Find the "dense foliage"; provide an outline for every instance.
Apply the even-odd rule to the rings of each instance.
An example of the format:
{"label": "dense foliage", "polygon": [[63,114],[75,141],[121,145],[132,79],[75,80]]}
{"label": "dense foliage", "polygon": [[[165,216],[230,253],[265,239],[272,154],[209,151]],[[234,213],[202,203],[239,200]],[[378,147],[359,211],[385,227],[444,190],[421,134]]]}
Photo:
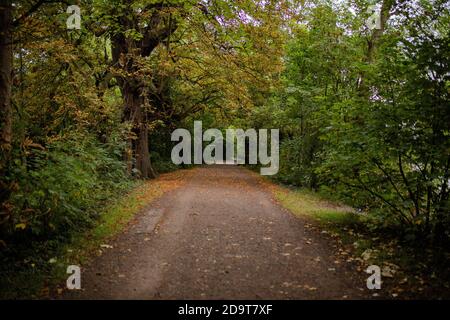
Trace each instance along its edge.
{"label": "dense foliage", "polygon": [[358,1],[353,7],[354,13],[349,12],[347,6],[325,4],[308,6],[302,11],[301,24],[295,24],[287,48],[286,69],[283,75],[283,87],[266,103],[255,110],[256,125],[278,127],[282,129],[281,170],[278,178],[287,183],[320,190],[344,200],[364,212],[370,211],[374,228],[395,227],[409,239],[429,240],[436,244],[448,243],[450,234],[449,171],[450,160],[449,47],[449,7],[446,1],[416,1],[407,3],[384,1],[385,22],[377,34],[366,27],[365,22],[368,17],[365,4]]}
{"label": "dense foliage", "polygon": [[267,91],[281,67],[282,32],[280,26],[282,6],[274,2],[261,6],[251,0],[233,4],[223,0],[212,3],[189,1],[99,1],[78,1],[81,12],[81,29],[67,29],[66,21],[69,17],[66,1],[6,1],[2,23],[4,38],[11,37],[11,42],[2,42],[2,54],[12,57],[11,61],[2,60],[2,69],[12,68],[12,78],[1,82],[11,90],[2,100],[2,136],[0,238],[4,247],[9,247],[15,237],[29,237],[33,239],[70,236],[70,231],[88,225],[105,199],[127,188],[131,179],[154,177],[157,169],[164,171],[175,169],[170,163],[170,132],[185,119],[207,108],[229,112],[254,105],[249,94]]}

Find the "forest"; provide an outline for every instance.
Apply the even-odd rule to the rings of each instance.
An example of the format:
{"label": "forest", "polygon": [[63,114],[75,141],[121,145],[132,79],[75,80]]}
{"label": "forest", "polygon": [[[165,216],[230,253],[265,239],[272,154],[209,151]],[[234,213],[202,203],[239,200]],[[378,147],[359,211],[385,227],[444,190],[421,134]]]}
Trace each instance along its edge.
{"label": "forest", "polygon": [[[52,259],[97,225],[109,207],[142,187],[154,184],[161,175],[181,169],[191,171],[194,165],[175,165],[171,159],[171,133],[179,127],[193,131],[194,121],[202,121],[204,128],[234,129],[280,129],[279,172],[268,180],[293,192],[304,192],[344,204],[353,209],[352,217],[340,222],[338,228],[356,230],[381,245],[394,243],[409,264],[414,264],[438,296],[450,296],[450,268],[450,3],[445,0],[235,0],[0,0],[0,298],[32,296],[23,280],[51,273],[56,267]],[[259,166],[247,166],[258,174]]]}

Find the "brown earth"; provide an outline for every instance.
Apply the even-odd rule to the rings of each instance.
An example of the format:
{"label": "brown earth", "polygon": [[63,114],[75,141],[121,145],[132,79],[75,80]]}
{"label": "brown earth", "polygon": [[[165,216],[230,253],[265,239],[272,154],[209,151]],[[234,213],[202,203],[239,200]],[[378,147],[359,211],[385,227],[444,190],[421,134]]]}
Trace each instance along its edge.
{"label": "brown earth", "polygon": [[276,203],[271,193],[257,176],[245,169],[234,166],[210,166],[195,169],[189,176],[188,181],[178,189],[168,192],[137,216],[130,228],[111,242],[101,255],[82,268],[82,290],[65,292],[62,297],[66,299],[359,299],[369,297],[365,282],[366,275],[359,272],[350,264],[338,262],[331,241],[319,232],[307,228],[309,221],[295,217]]}

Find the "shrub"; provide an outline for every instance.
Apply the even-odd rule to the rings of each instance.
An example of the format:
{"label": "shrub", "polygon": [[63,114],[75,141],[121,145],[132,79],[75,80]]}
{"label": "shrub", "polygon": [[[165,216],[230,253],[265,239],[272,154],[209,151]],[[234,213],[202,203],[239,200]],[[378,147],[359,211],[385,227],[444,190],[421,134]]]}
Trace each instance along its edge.
{"label": "shrub", "polygon": [[126,175],[124,165],[120,158],[120,144],[115,148],[111,145],[99,143],[94,137],[88,135],[72,134],[71,136],[50,143],[45,150],[33,149],[29,152],[26,160],[20,161],[16,160],[14,173],[17,177],[17,191],[13,193],[10,202],[13,208],[6,232],[8,237],[20,233],[35,237],[50,237],[57,234],[59,238],[64,238],[73,230],[87,227],[96,216],[99,205],[110,198],[115,193],[126,188],[129,182]]}

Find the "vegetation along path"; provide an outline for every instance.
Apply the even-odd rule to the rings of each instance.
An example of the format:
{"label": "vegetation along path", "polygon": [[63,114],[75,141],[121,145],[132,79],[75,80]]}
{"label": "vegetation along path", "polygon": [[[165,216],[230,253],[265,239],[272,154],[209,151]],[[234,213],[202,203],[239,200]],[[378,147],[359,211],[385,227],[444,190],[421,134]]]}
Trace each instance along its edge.
{"label": "vegetation along path", "polygon": [[122,298],[157,299],[344,299],[363,298],[369,294],[364,281],[367,276],[346,263],[337,263],[332,244],[319,232],[308,229],[306,218],[297,218],[277,204],[268,188],[257,175],[245,169],[235,166],[211,166],[194,169],[187,182],[178,189],[168,192],[139,215],[127,230],[110,243],[101,255],[82,268],[82,290],[63,293],[63,298],[116,299]]}

